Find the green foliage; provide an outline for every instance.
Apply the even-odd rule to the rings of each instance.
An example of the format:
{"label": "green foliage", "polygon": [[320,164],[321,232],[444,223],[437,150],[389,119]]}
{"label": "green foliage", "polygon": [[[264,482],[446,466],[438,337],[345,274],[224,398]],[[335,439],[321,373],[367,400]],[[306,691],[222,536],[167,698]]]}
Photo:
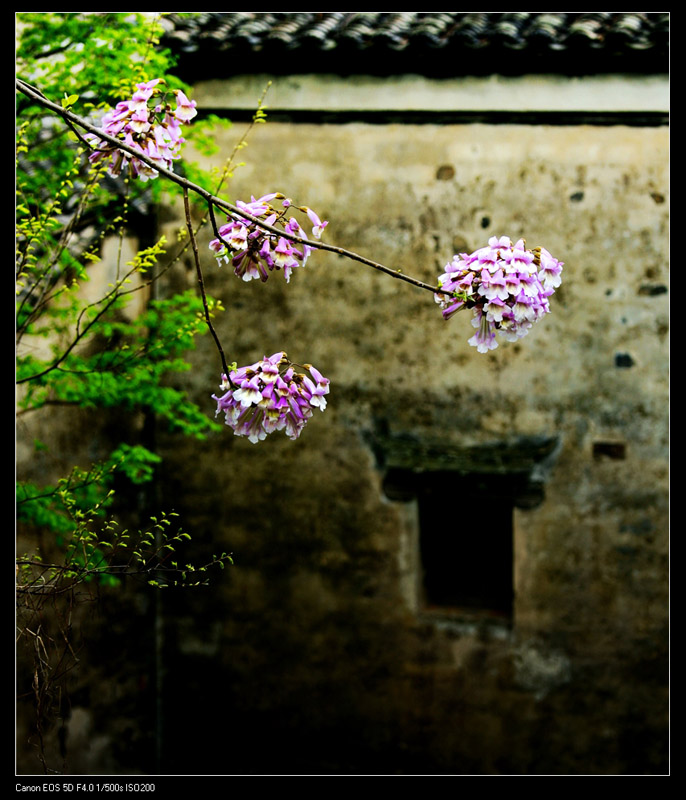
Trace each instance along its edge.
{"label": "green foliage", "polygon": [[[36,356],[33,350],[20,351],[17,357],[17,381],[26,388],[17,406],[22,410],[37,409],[49,404],[71,405],[86,408],[122,408],[132,412],[149,411],[168,423],[169,429],[200,438],[219,427],[181,391],[163,383],[168,375],[189,370],[191,365],[185,359],[186,352],[194,347],[196,336],[205,331],[201,300],[190,291],[167,299],[152,301],[140,316],[130,319],[116,313],[126,308],[127,296],[108,296],[98,303],[79,310],[77,294],[71,294],[68,308],[51,306],[45,311],[39,323],[38,333],[51,337],[52,358],[47,361]],[[70,336],[74,342],[81,331],[79,346],[70,348],[66,342]],[[80,331],[75,331],[72,326],[78,312]]]}
{"label": "green foliage", "polygon": [[155,466],[162,460],[159,456],[141,445],[120,444],[112,453],[109,458],[92,466],[88,471],[75,466],[68,477],[62,478],[54,485],[39,485],[29,481],[23,481],[17,484],[17,520],[25,526],[52,532],[58,545],[62,547],[74,530],[75,520],[88,516],[94,519],[103,517],[107,508],[111,506],[114,494],[111,488],[116,473],[124,475],[133,485],[140,485],[152,480]]}
{"label": "green foliage", "polygon": [[[145,216],[165,189],[162,179],[143,183],[108,177],[105,165],[89,163],[86,146],[59,116],[53,115],[21,93],[17,99],[16,244],[17,405],[19,415],[46,414],[50,406],[111,410],[135,415],[152,414],[173,432],[202,439],[220,426],[174,385],[175,376],[190,369],[186,355],[207,328],[201,299],[191,291],[148,301],[152,284],[175,260],[164,239],[147,243],[125,264],[122,257],[124,240],[130,238],[132,209]],[[190,89],[168,72],[174,66],[170,54],[159,48],[160,14],[125,12],[18,12],[17,74],[53,100],[97,122],[105,109],[130,96],[136,83],[162,77],[170,88]],[[119,549],[129,547],[115,529],[113,488],[116,475],[136,486],[150,481],[161,458],[141,444],[114,441],[110,453],[88,469],[74,468],[69,475],[45,486],[18,476],[17,517],[23,529],[50,532],[65,557],[63,562],[54,561],[49,577],[40,567],[40,579],[50,586],[99,577],[101,582],[116,578],[112,559]],[[148,553],[145,560],[128,560],[129,571],[150,568],[152,556],[143,533],[134,553]],[[197,147],[206,152],[214,145],[205,127],[197,125]],[[23,560],[35,580],[35,563],[43,563],[40,552]],[[114,241],[115,259],[101,260],[103,244]],[[207,297],[211,312],[221,312],[221,305]],[[112,535],[94,532],[104,525]]]}
{"label": "green foliage", "polygon": [[[42,92],[57,102],[61,99],[84,116],[93,115],[96,120],[105,108],[112,107],[129,93],[135,83],[166,74],[173,64],[170,54],[156,47],[162,32],[159,15],[110,12],[20,12],[16,14],[18,39],[16,58],[17,74],[26,81],[39,85]],[[73,166],[73,151],[77,144],[75,135],[59,118],[47,116],[44,109],[22,95],[17,100],[17,116],[26,130],[26,137],[30,144],[26,159],[21,159],[25,195],[35,203],[39,198],[48,203],[57,197],[60,185]],[[106,205],[118,193],[99,187],[97,205]],[[174,85],[183,88],[177,80]]]}
{"label": "green foliage", "polygon": [[210,569],[232,563],[231,556],[225,552],[213,556],[210,562],[201,565],[187,564],[180,565],[175,559],[177,551],[192,538],[180,528],[172,533],[171,526],[178,515],[172,512],[150,517],[148,525],[134,533],[120,527],[114,519],[100,520],[113,492],[108,492],[103,500],[83,509],[68,488],[62,488],[56,493],[72,522],[72,529],[64,548],[64,558],[58,562],[50,562],[34,554],[26,555],[17,559],[17,585],[19,593],[32,600],[49,596],[50,589],[59,593],[67,587],[72,590],[79,585],[95,582],[102,586],[118,586],[124,577],[143,580],[148,584],[157,588],[180,587],[194,587],[207,584],[208,580],[206,574]]}
{"label": "green foliage", "polygon": [[[160,47],[163,12],[18,12],[16,16],[18,39],[16,61],[17,75],[27,82],[37,85],[45,95],[95,122],[110,108],[133,93],[135,84],[162,77],[170,90],[180,89],[189,95],[190,87],[172,74],[174,60],[169,50]],[[23,194],[34,201],[40,197],[45,203],[54,200],[63,189],[63,179],[71,171],[73,150],[80,145],[76,135],[60,118],[47,116],[45,109],[21,94],[17,102],[17,116],[25,130],[25,147],[20,163],[24,173]],[[152,180],[147,184],[119,181],[117,185],[97,179],[93,184],[88,213],[102,227],[111,222],[113,202],[132,202],[140,195],[158,203],[165,192],[176,195],[179,189],[174,185]],[[184,128],[184,137],[201,153],[208,154],[216,148],[211,131],[215,125],[230,126],[230,122],[211,115]],[[205,183],[208,176],[187,162],[182,168],[194,182]],[[70,194],[73,203],[80,188],[77,182]]]}
{"label": "green foliage", "polygon": [[159,49],[159,38],[162,32],[159,13],[117,12],[17,12],[17,24],[19,39],[16,56],[18,72],[27,80],[39,83],[45,93],[57,90],[60,96],[74,94],[83,96],[94,104],[115,104],[135,83],[166,74],[172,65],[170,52]]}
{"label": "green foliage", "polygon": [[114,465],[110,462],[95,465],[88,471],[75,467],[69,476],[59,480],[56,485],[43,485],[39,486],[32,482],[22,481],[17,484],[17,518],[20,523],[37,528],[54,532],[57,544],[62,546],[74,528],[74,517],[90,513],[100,517],[111,500],[107,487],[111,482]]}
{"label": "green foliage", "polygon": [[[174,267],[190,240],[187,234],[172,245],[152,235],[155,204],[179,189],[161,178],[144,183],[106,174],[106,161],[92,164],[86,140],[61,118],[21,92],[17,93],[16,244],[16,347],[17,411],[24,423],[18,429],[18,445],[31,447],[35,457],[17,464],[16,513],[22,553],[16,560],[18,640],[28,647],[31,663],[21,680],[34,702],[38,757],[49,773],[43,738],[47,721],[62,708],[67,673],[79,664],[72,615],[75,604],[95,598],[100,590],[136,580],[153,588],[205,586],[210,571],[233,562],[225,551],[200,564],[188,550],[190,535],[179,527],[174,512],[135,512],[153,505],[155,474],[161,460],[140,433],[139,421],[153,418],[172,432],[200,440],[221,427],[178,388],[178,375],[191,369],[186,355],[209,328],[202,299],[192,290],[158,298],[153,290],[160,276]],[[18,12],[17,19],[17,75],[57,105],[97,124],[106,110],[131,96],[135,84],[161,77],[169,89],[191,90],[171,74],[172,56],[159,48],[160,14],[124,12]],[[115,422],[91,449],[79,450],[80,460],[100,459],[89,466],[72,467],[47,434],[34,432],[31,421],[49,426],[56,406],[69,406],[83,421],[85,435],[92,413]],[[209,131],[217,119],[197,120],[183,132],[199,153],[210,153],[215,146]],[[222,173],[206,175],[186,160],[175,167],[197,183],[217,189],[230,173],[232,154]],[[67,463],[66,468],[40,481],[40,464]],[[208,318],[224,310],[218,302],[206,296]],[[139,243],[134,257],[122,255],[136,238]]]}

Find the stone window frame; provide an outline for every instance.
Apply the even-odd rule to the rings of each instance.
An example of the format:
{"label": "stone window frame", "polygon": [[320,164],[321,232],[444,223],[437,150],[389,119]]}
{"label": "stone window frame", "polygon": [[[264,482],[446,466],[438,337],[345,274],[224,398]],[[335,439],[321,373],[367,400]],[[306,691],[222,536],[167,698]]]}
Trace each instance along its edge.
{"label": "stone window frame", "polygon": [[[526,436],[463,447],[423,440],[417,436],[376,432],[370,442],[382,474],[382,491],[387,500],[401,505],[405,516],[404,535],[400,548],[402,591],[408,605],[421,620],[454,625],[509,630],[513,625],[515,605],[515,555],[513,518],[515,508],[532,510],[545,500],[545,486],[560,449],[560,438],[554,435]],[[462,557],[462,563],[455,567],[455,576],[464,575],[465,590],[445,584],[452,572],[440,564],[442,542],[446,563]],[[456,541],[455,523],[458,519],[464,523],[466,536]],[[427,547],[435,549],[435,554],[427,556]],[[485,581],[482,589],[477,588],[480,580]],[[431,576],[432,564],[438,565]]]}

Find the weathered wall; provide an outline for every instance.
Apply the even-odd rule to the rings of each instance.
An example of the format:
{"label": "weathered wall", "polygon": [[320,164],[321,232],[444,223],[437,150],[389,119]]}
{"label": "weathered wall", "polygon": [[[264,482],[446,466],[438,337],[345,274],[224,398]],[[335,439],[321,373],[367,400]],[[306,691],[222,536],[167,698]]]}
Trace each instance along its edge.
{"label": "weathered wall", "polygon": [[[552,299],[552,311],[524,340],[481,355],[466,343],[473,330],[464,313],[445,323],[430,294],[330,253],[316,253],[287,286],[279,274],[262,284],[240,282],[202,246],[207,284],[227,309],[216,322],[228,358],[243,365],[284,348],[294,360],[311,362],[332,380],[329,407],[311,420],[297,443],[278,433],[256,446],[225,429],[202,446],[157,432],[165,462],[156,489],[162,508],[176,510],[193,536],[194,558],[228,549],[236,563],[204,590],[164,594],[160,607],[146,590],[106,598],[91,621],[85,616],[81,669],[72,682],[63,743],[71,773],[162,771],[189,773],[656,773],[667,769],[667,223],[667,129],[615,126],[291,124],[271,122],[254,130],[227,194],[233,199],[280,190],[331,220],[324,238],[432,283],[455,252],[471,251],[495,235],[523,236],[565,262],[563,285]],[[502,569],[509,564],[514,597],[510,609],[437,607],[426,598],[421,549],[428,536],[445,556],[449,584],[469,578],[508,593]],[[139,423],[96,415],[85,437],[68,412],[25,421],[27,441],[53,436],[67,465],[95,458],[110,425]],[[191,357],[196,369],[178,381],[213,415],[221,365],[209,336]],[[195,284],[191,262],[170,272],[162,294]],[[32,474],[57,467],[24,450],[22,427],[17,455]],[[36,765],[21,727],[19,761],[24,772]],[[222,154],[231,152],[241,127],[224,134]],[[155,673],[155,647],[162,645],[161,672]],[[49,743],[59,761],[59,736]],[[166,225],[171,237],[183,220]]]}
{"label": "weathered wall", "polygon": [[[660,772],[666,767],[667,525],[667,130],[663,128],[452,125],[269,125],[256,129],[228,193],[235,199],[280,190],[331,220],[325,238],[432,283],[454,253],[480,247],[492,235],[522,236],[565,262],[563,285],[553,298],[552,312],[524,339],[483,356],[465,343],[473,331],[465,314],[444,323],[431,295],[329,253],[319,253],[287,284],[276,274],[265,285],[245,284],[206,257],[208,291],[222,298],[227,311],[216,323],[229,358],[245,364],[284,348],[294,360],[313,362],[331,381],[330,405],[309,423],[298,443],[277,434],[255,446],[227,429],[203,447],[168,440],[162,492],[208,550],[230,549],[237,563],[210,593],[171,598],[167,619],[167,754],[202,771],[513,772]],[[451,559],[472,558],[472,542],[495,540],[487,482],[499,474],[527,474],[540,491],[535,502],[513,499],[514,602],[511,618],[423,605],[417,502],[411,490],[383,492],[388,468],[403,467],[405,482],[437,468],[456,471],[439,503],[445,506],[440,531]],[[193,357],[196,367],[186,386],[212,412],[220,365],[209,339]],[[167,290],[193,281],[193,272],[177,273]],[[464,475],[478,472],[483,486],[474,495]],[[536,442],[547,452],[532,476]],[[473,569],[483,571],[488,544]]]}

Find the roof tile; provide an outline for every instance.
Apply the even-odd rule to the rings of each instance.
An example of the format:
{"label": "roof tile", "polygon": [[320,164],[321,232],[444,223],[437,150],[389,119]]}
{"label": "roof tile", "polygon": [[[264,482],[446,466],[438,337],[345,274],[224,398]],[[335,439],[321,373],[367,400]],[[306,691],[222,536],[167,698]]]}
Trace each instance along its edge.
{"label": "roof tile", "polygon": [[[669,68],[669,12],[289,12],[203,12],[166,15],[167,32],[162,42],[179,55],[180,71],[207,70],[211,63],[213,78],[244,71],[371,73],[396,73],[404,71],[446,75],[530,72],[592,73],[597,72],[667,72]],[[259,61],[212,58],[232,52],[237,55],[259,54]]]}

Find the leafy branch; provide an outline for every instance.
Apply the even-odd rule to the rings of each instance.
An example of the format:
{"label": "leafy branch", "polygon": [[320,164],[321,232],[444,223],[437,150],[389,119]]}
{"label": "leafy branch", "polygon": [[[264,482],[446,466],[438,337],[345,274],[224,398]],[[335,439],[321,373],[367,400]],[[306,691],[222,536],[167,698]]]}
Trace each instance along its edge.
{"label": "leafy branch", "polygon": [[67,545],[65,560],[47,562],[34,555],[17,558],[17,591],[20,596],[31,597],[53,596],[74,591],[78,585],[95,581],[101,585],[118,585],[123,578],[143,579],[150,585],[160,588],[179,587],[194,587],[208,584],[206,574],[211,568],[221,568],[232,563],[231,555],[225,552],[213,556],[209,562],[198,564],[178,562],[176,551],[192,537],[182,530],[170,534],[171,521],[179,515],[172,512],[150,517],[150,525],[134,534],[120,529],[115,520],[108,520],[100,530],[93,530],[93,523],[113,493],[87,510],[80,509],[64,490],[60,496],[76,525],[73,536]]}

